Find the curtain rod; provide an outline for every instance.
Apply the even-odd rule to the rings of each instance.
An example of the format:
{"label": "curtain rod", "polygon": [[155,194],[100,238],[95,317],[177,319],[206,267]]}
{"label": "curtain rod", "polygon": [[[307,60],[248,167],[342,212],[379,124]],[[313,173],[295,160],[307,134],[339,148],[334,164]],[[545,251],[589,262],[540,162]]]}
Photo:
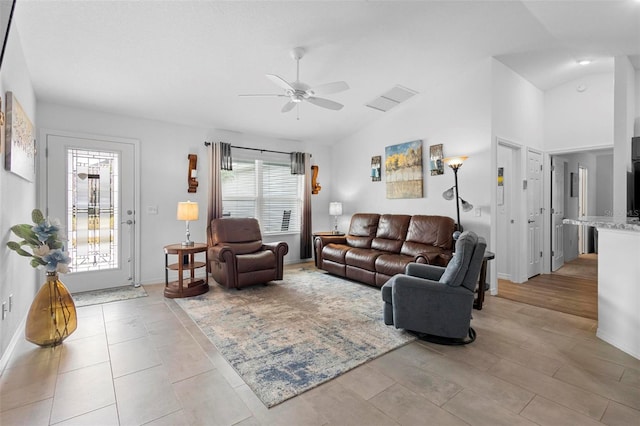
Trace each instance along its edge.
{"label": "curtain rod", "polygon": [[[275,153],[289,155],[293,153],[294,152],[287,152],[279,151],[264,149],[253,148],[247,147],[235,146],[231,145],[232,148],[248,150],[264,152]],[[204,144],[205,146],[209,146],[213,144],[210,142],[205,141]]]}

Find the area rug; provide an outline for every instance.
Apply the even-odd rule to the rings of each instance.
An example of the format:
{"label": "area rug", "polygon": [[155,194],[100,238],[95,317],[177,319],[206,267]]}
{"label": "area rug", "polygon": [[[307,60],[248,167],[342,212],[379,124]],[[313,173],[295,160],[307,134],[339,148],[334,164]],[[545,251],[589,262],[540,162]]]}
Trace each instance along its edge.
{"label": "area rug", "polygon": [[131,286],[124,286],[122,287],[118,287],[92,291],[76,293],[72,294],[73,299],[76,307],[86,306],[136,298],[148,296],[145,290],[142,286],[137,287]]}
{"label": "area rug", "polygon": [[379,289],[326,274],[313,269],[300,268],[295,270],[285,270],[285,280],[238,290],[227,290],[214,283],[208,293],[196,297],[174,300],[188,314],[266,406],[271,407],[342,374],[351,369],[415,339],[407,333],[384,324],[382,316],[382,301]]}

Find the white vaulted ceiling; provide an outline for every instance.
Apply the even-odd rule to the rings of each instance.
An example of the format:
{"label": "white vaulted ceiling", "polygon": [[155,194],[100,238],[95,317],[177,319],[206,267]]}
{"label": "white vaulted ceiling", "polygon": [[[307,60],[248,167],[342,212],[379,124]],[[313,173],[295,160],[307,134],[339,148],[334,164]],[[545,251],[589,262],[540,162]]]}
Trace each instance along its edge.
{"label": "white vaulted ceiling", "polygon": [[[494,56],[544,91],[588,73],[612,72],[614,55],[628,55],[640,68],[640,1],[410,1],[371,2],[353,1],[290,2],[138,1],[56,1],[18,0],[14,17],[37,100],[100,111],[290,139],[331,143],[353,133],[382,114],[363,105],[399,83],[426,96],[441,82],[475,62]],[[240,98],[243,93],[281,93],[264,75],[277,74],[290,81],[295,79],[295,62],[289,57],[289,49],[301,45],[308,51],[300,63],[301,80],[311,85],[343,80],[351,86],[349,91],[325,96],[345,105],[341,111],[331,111],[306,103],[301,104],[297,121],[295,111],[280,113],[284,98]],[[576,60],[584,58],[595,60],[589,67],[578,66]]]}

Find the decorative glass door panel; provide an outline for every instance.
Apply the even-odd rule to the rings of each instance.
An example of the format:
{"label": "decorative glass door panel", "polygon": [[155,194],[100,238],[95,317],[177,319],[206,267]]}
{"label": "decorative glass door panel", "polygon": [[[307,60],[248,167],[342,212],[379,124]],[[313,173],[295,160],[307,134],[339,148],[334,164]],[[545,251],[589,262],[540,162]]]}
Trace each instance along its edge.
{"label": "decorative glass door panel", "polygon": [[71,258],[70,271],[64,278],[65,285],[73,293],[135,284],[135,170],[135,144],[108,140],[82,138],[65,135],[47,134],[47,214],[52,218],[60,219],[68,237],[67,249]]}
{"label": "decorative glass door panel", "polygon": [[70,266],[71,272],[92,271],[119,268],[119,260],[117,253],[120,220],[119,209],[119,153],[115,152],[91,151],[72,148],[67,148],[67,155],[67,222],[69,253],[72,260]]}

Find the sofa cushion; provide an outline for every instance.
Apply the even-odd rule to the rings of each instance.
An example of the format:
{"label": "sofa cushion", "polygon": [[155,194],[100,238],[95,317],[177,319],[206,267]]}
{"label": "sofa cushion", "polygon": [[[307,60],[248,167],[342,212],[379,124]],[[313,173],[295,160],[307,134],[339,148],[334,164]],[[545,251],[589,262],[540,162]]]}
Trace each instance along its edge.
{"label": "sofa cushion", "polygon": [[454,255],[440,279],[439,282],[454,287],[460,286],[462,283],[468,269],[470,261],[475,249],[478,239],[477,235],[475,233],[463,232],[456,242],[455,250],[456,250]]}
{"label": "sofa cushion", "polygon": [[378,257],[385,253],[380,251],[369,249],[357,248],[353,248],[346,253],[345,258],[345,263],[349,266],[353,266],[374,272],[376,271],[375,266],[375,262]]}
{"label": "sofa cushion", "polygon": [[361,248],[370,248],[372,239],[375,237],[380,215],[374,214],[359,213],[352,216],[349,231],[346,237],[347,243],[349,246]]}
{"label": "sofa cushion", "polygon": [[323,260],[328,260],[336,262],[343,264],[345,263],[345,255],[352,247],[342,244],[330,243],[323,248],[322,252],[322,256]]}
{"label": "sofa cushion", "polygon": [[349,230],[348,235],[354,236],[367,237],[375,237],[380,216],[381,215],[375,214],[370,214],[361,213],[355,214],[352,217]]}
{"label": "sofa cushion", "polygon": [[355,236],[348,235],[345,237],[348,246],[358,248],[370,248],[373,238],[371,237]]}
{"label": "sofa cushion", "polygon": [[413,257],[400,254],[383,254],[376,259],[375,264],[376,272],[391,276],[399,273],[403,273],[407,264],[413,261],[415,259]]}
{"label": "sofa cushion", "polygon": [[258,240],[258,241],[247,242],[243,243],[224,243],[224,246],[228,247],[232,250],[234,254],[238,255],[239,254],[244,254],[253,253],[261,250],[262,246],[262,241]]}
{"label": "sofa cushion", "polygon": [[449,249],[453,246],[452,236],[455,230],[455,223],[453,219],[449,217],[439,216],[414,215],[411,218],[406,236],[406,241],[419,243],[437,247],[444,249]]}
{"label": "sofa cushion", "polygon": [[219,242],[230,243],[241,243],[262,240],[259,223],[256,218],[219,218],[211,220],[211,228],[210,230],[212,243],[215,244]]}
{"label": "sofa cushion", "polygon": [[407,233],[411,216],[407,215],[387,215],[389,214],[380,216],[376,235],[371,244],[371,248],[393,253],[399,253]]}
{"label": "sofa cushion", "polygon": [[236,258],[237,260],[237,267],[238,273],[252,272],[267,269],[275,269],[275,255],[272,251],[267,250],[249,254],[238,255]]}

